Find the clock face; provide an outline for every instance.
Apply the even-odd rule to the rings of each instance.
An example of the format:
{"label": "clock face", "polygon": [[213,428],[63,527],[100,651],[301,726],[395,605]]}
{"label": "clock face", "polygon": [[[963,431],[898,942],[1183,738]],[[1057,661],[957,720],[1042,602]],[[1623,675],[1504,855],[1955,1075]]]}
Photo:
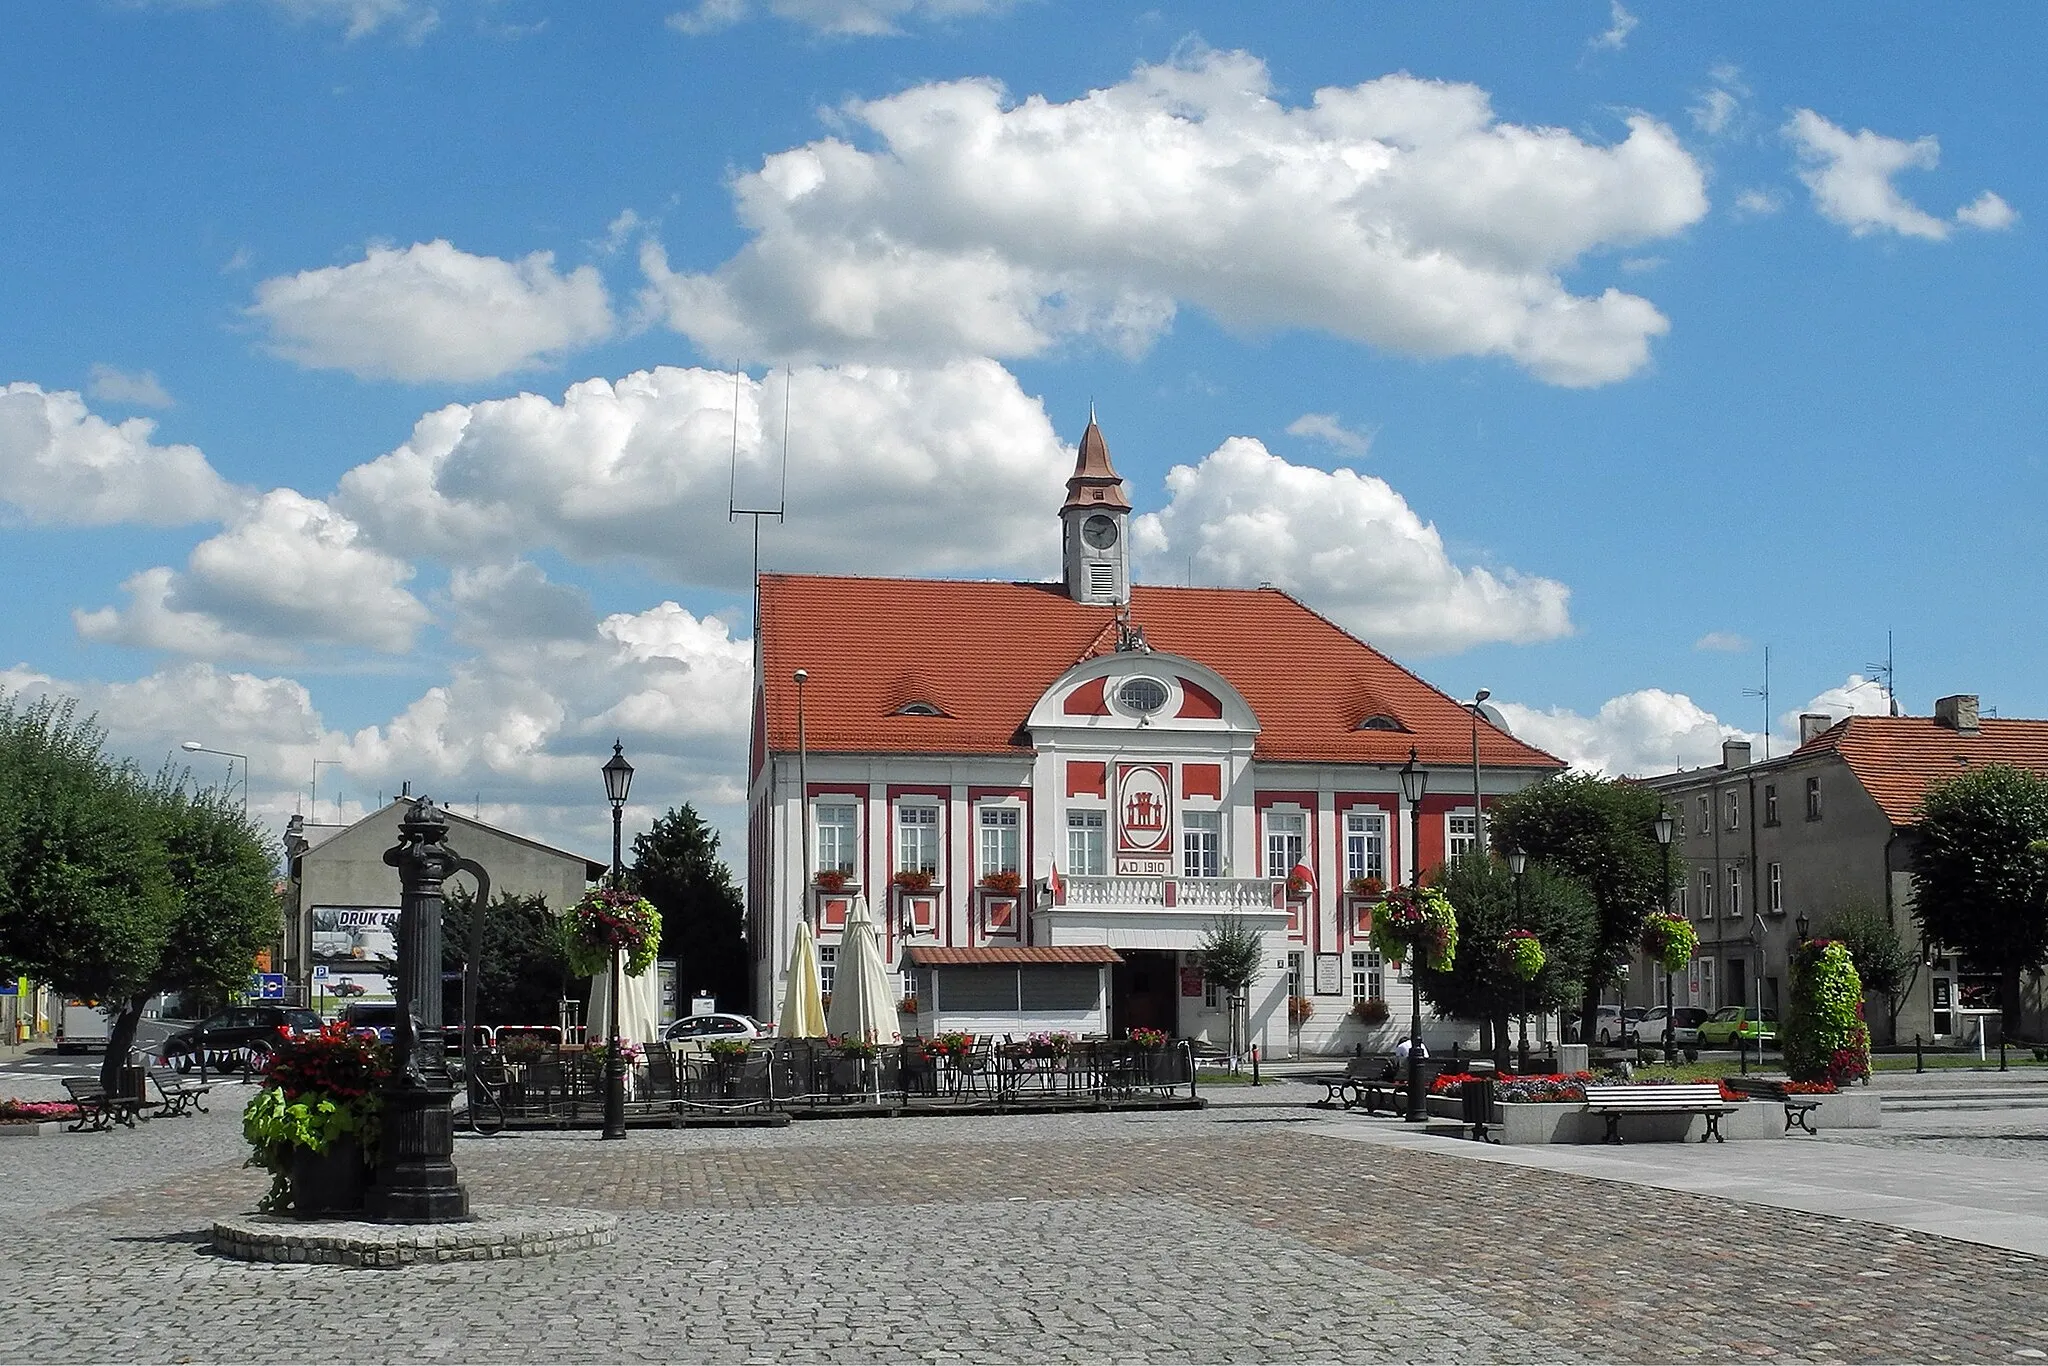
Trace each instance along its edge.
{"label": "clock face", "polygon": [[1107,549],[1117,541],[1118,529],[1114,520],[1107,515],[1097,514],[1087,518],[1082,525],[1081,533],[1084,540],[1088,545],[1097,549]]}

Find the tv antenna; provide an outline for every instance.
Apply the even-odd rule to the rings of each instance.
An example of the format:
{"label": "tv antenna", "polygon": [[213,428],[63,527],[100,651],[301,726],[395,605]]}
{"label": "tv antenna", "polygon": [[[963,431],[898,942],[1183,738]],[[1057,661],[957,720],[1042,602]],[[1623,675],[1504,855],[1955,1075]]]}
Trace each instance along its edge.
{"label": "tv antenna", "polygon": [[739,506],[737,500],[737,463],[742,371],[736,360],[734,372],[734,395],[731,460],[729,478],[728,523],[744,515],[752,519],[752,564],[753,630],[758,643],[759,617],[760,532],[762,518],[772,516],[779,525],[785,520],[790,408],[790,371],[785,367],[785,403],[782,462],[779,479],[778,502],[775,508]]}
{"label": "tv antenna", "polygon": [[1887,713],[1895,717],[1901,714],[1897,699],[1894,675],[1893,633],[1888,629],[1886,653],[1883,662],[1866,663],[1865,672],[1879,678],[1887,702]]}
{"label": "tv antenna", "polygon": [[1764,759],[1768,760],[1771,756],[1770,668],[1770,646],[1765,644],[1763,658],[1763,680],[1760,688],[1746,688],[1741,691],[1743,696],[1761,698],[1763,713],[1763,735]]}

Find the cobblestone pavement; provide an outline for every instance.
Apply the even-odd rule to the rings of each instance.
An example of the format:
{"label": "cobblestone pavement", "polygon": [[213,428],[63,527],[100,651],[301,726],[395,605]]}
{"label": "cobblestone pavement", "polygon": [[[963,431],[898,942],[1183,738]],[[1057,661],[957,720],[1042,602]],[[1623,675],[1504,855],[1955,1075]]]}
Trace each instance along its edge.
{"label": "cobblestone pavement", "polygon": [[622,1215],[619,1244],[573,1259],[450,1265],[393,1272],[246,1265],[214,1257],[203,1246],[212,1215],[251,1207],[264,1178],[242,1167],[235,1116],[225,1104],[209,1117],[154,1122],[133,1133],[6,1141],[0,1197],[0,1361],[239,1360],[1133,1361],[2008,1360],[2048,1356],[2048,1264],[2023,1255],[1816,1216],[1419,1151],[1369,1147],[1312,1133],[1300,1109],[1237,1106],[1192,1114],[804,1123],[779,1131],[636,1131],[621,1145],[574,1133],[464,1139],[456,1155],[476,1200],[610,1210]]}

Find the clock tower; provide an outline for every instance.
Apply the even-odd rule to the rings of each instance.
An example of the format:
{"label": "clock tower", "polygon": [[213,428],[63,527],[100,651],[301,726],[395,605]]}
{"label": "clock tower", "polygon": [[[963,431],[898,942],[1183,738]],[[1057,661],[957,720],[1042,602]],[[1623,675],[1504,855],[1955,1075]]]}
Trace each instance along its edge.
{"label": "clock tower", "polygon": [[1062,508],[1064,585],[1071,599],[1084,604],[1114,606],[1129,602],[1128,522],[1131,508],[1123,490],[1123,482],[1111,466],[1109,454],[1091,408],[1090,418],[1080,443],[1075,471],[1067,484],[1067,498]]}

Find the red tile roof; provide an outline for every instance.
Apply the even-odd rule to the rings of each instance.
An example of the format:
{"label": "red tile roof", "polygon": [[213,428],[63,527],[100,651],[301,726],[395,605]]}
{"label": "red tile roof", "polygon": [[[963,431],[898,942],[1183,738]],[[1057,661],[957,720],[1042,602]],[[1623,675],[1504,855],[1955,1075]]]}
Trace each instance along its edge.
{"label": "red tile roof", "polygon": [[[1022,726],[1045,688],[1074,664],[1115,648],[1115,609],[1072,602],[1059,584],[763,574],[760,583],[760,634],[768,748],[778,753],[796,750],[796,668],[808,670],[805,697],[806,746],[816,753],[1030,754]],[[1412,747],[1431,765],[1470,764],[1472,721],[1469,709],[1279,590],[1137,586],[1130,615],[1155,651],[1187,657],[1216,670],[1239,690],[1263,726],[1254,751],[1258,760],[1401,765]],[[1481,764],[1555,769],[1564,762],[1481,721],[1479,731]],[[928,685],[944,716],[900,716],[906,677]],[[1376,712],[1396,717],[1404,730],[1356,730],[1357,722]]]}
{"label": "red tile roof", "polygon": [[1840,756],[1895,826],[1909,826],[1917,822],[1919,804],[1929,788],[1971,768],[1991,764],[2004,764],[2048,775],[2048,720],[1984,718],[1976,734],[1961,733],[1924,717],[1850,716],[1801,746],[1793,757],[1808,757],[1832,751]]}
{"label": "red tile roof", "polygon": [[1068,946],[987,946],[979,947],[911,946],[905,949],[905,960],[915,966],[1066,965],[1090,966],[1122,963],[1123,959],[1113,948],[1097,945]]}

